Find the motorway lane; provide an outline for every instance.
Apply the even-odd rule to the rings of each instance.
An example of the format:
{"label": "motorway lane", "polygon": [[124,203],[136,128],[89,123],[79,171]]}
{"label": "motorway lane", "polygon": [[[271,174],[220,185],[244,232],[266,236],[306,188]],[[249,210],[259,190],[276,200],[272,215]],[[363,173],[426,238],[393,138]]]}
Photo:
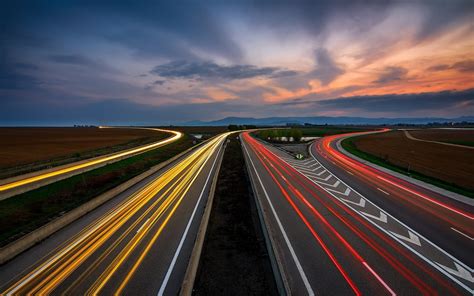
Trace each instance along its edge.
{"label": "motorway lane", "polygon": [[0,278],[3,285],[0,290],[2,294],[24,294],[28,293],[45,294],[108,294],[117,293],[151,295],[161,294],[174,295],[178,293],[188,262],[212,180],[223,152],[222,148],[227,134],[222,134],[202,145],[168,167],[120,196],[112,204],[108,203],[68,226],[39,245],[27,251],[0,268]]}
{"label": "motorway lane", "polygon": [[[172,134],[173,136],[167,138],[156,142],[116,153],[105,155],[82,161],[61,166],[51,169],[44,170],[10,178],[2,181],[0,188],[0,194],[6,198],[26,191],[25,187],[30,187],[29,190],[36,188],[40,185],[42,186],[58,180],[64,176],[69,177],[81,172],[95,168],[99,166],[119,160],[128,157],[149,151],[176,141],[184,135],[180,132],[176,131],[151,128],[134,128],[137,129],[149,129]],[[112,127],[99,127],[102,128],[114,128]],[[40,184],[37,186],[34,184]]]}
{"label": "motorway lane", "polygon": [[471,206],[395,177],[360,163],[344,155],[337,150],[337,140],[344,136],[336,135],[316,141],[310,148],[311,154],[330,171],[357,191],[404,222],[448,252],[456,257],[469,266],[474,266],[474,257],[471,250],[474,246],[474,208]]}
{"label": "motorway lane", "polygon": [[[287,278],[290,291],[295,294],[395,294],[465,294],[470,292],[421,258],[411,249],[400,242],[403,235],[410,239],[409,232],[397,237],[404,229],[399,225],[393,225],[393,218],[387,215],[387,219],[392,225],[392,235],[388,235],[379,226],[353,210],[361,200],[351,200],[354,204],[353,208],[349,207],[350,203],[336,197],[345,197],[345,190],[339,193],[330,194],[330,190],[339,191],[343,185],[320,180],[315,178],[327,179],[328,174],[316,176],[322,170],[309,172],[315,177],[308,178],[295,168],[300,168],[305,161],[298,161],[279,150],[261,143],[244,133],[244,150],[247,156],[247,164],[257,191],[257,195],[268,217],[266,223],[273,238],[275,251],[282,262],[283,271]],[[367,215],[374,215],[373,221],[385,219],[382,215],[375,217],[375,212],[367,211]],[[423,246],[429,244],[421,239]],[[314,170],[317,165],[306,170]],[[320,185],[313,180],[321,181]]]}

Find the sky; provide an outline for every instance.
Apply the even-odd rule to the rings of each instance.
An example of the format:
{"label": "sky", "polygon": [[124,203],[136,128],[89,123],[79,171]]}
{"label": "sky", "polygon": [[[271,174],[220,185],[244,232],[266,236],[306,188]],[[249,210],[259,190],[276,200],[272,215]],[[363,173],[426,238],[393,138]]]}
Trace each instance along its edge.
{"label": "sky", "polygon": [[47,1],[3,1],[0,6],[0,125],[111,124],[176,124],[196,120],[215,120],[230,116],[249,117],[302,116],[419,117],[453,117],[474,115],[474,0],[374,1],[216,1],[86,1],[51,0]]}

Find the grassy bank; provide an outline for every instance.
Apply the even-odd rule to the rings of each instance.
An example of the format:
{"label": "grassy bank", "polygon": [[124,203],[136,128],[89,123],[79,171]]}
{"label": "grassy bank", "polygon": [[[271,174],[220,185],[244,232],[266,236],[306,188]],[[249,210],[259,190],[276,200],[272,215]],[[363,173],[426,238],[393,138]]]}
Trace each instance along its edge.
{"label": "grassy bank", "polygon": [[402,174],[439,187],[459,194],[474,198],[474,192],[468,189],[460,187],[454,184],[446,182],[442,180],[428,176],[412,170],[395,165],[381,158],[371,154],[365,152],[358,149],[355,143],[358,137],[353,137],[345,139],[341,142],[342,147],[347,151],[352,154],[370,162]]}
{"label": "grassy bank", "polygon": [[0,247],[41,226],[97,196],[109,190],[156,165],[176,155],[192,146],[192,140],[185,136],[176,142],[120,161],[85,173],[68,178],[5,200],[0,201]]}
{"label": "grassy bank", "polygon": [[242,151],[238,140],[230,136],[231,141],[226,148],[218,180],[206,235],[200,260],[199,267],[194,287],[194,295],[277,295],[276,288],[260,225],[255,203],[246,170]]}

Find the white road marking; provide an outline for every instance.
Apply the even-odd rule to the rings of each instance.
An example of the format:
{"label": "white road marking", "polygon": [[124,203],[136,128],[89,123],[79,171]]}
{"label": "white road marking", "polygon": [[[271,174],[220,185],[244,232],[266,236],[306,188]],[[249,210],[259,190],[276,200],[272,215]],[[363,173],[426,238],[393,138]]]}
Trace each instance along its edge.
{"label": "white road marking", "polygon": [[437,201],[422,195],[423,194],[420,194],[403,186],[397,184],[383,177],[379,176],[376,177],[390,184],[409,192],[422,198],[438,205],[446,209],[450,210],[467,218],[471,220],[474,220],[474,218],[464,213],[452,208],[448,207]]}
{"label": "white road marking", "polygon": [[383,193],[387,195],[391,195],[389,193],[385,191],[380,188],[377,187],[377,191],[378,190]]}
{"label": "white road marking", "polygon": [[262,188],[267,201],[269,203],[272,213],[283,236],[286,244],[289,250],[304,284],[309,295],[313,296],[315,294],[308,280],[306,275],[296,254],[290,242],[286,232],[277,214],[266,190],[260,177],[248,151],[244,143],[244,148],[252,166],[255,173]]}
{"label": "white road marking", "polygon": [[[175,265],[183,245],[186,238],[194,217],[196,213],[204,193],[213,171],[218,158],[219,158],[219,153],[214,160],[209,175],[208,175],[197,202],[194,208],[181,239],[171,262],[161,286],[157,295],[161,296],[163,295],[170,277]],[[208,160],[203,164],[203,168],[204,167]],[[219,151],[221,151],[222,145]],[[209,154],[208,158],[211,156]]]}
{"label": "white road marking", "polygon": [[367,217],[380,221],[384,223],[387,223],[387,215],[381,211],[379,211],[379,216],[377,216],[364,212],[360,211],[360,213]]}
{"label": "white road marking", "polygon": [[353,173],[347,170],[346,171],[346,172],[352,175],[355,175]]}
{"label": "white road marking", "polygon": [[[409,237],[405,237],[404,235],[398,234],[386,229],[371,219],[366,219],[372,224],[380,230],[390,236],[419,257],[446,276],[455,282],[463,288],[472,294],[474,294],[474,289],[468,286],[460,280],[460,274],[462,275],[461,271],[458,273],[454,272],[450,272],[445,268],[441,267],[441,264],[435,261],[436,259],[430,259],[413,248],[413,244],[420,246],[421,244],[420,238],[425,242],[424,247],[431,247],[447,257],[446,259],[450,260],[456,268],[459,266],[471,273],[474,271],[458,259],[415,231],[404,223],[387,213],[386,215],[394,222],[407,229]],[[344,185],[352,190],[362,198],[366,199],[368,203],[377,209],[382,212],[383,210],[372,202],[364,197],[359,192],[348,186],[345,182],[341,181]],[[341,201],[345,201],[347,199],[338,197],[312,179],[301,172],[304,175],[312,182],[325,190],[333,196]],[[364,217],[364,214],[350,205],[345,204],[355,212]],[[310,154],[317,162],[317,158],[313,154],[310,146]],[[319,162],[323,168],[327,170],[327,168]],[[338,177],[332,174],[336,179],[340,180]],[[405,242],[412,242],[411,246]],[[278,157],[275,153],[271,152]],[[400,187],[404,189],[406,188]]]}
{"label": "white road marking", "polygon": [[455,262],[454,262],[456,269],[453,269],[445,266],[441,264],[437,263],[441,267],[446,270],[450,273],[462,278],[466,280],[467,281],[474,283],[474,278],[469,271],[464,268]]}
{"label": "white road marking", "polygon": [[452,230],[466,237],[471,240],[474,240],[474,238],[473,238],[466,234],[452,227],[451,228]]}

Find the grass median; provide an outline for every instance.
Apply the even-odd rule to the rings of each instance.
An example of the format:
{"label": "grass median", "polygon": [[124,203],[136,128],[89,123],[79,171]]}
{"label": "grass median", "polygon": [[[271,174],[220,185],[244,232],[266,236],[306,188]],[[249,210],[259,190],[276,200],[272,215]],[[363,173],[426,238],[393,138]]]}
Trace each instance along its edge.
{"label": "grass median", "polygon": [[144,172],[154,166],[178,154],[192,146],[192,140],[186,135],[177,141],[159,148],[86,172],[4,200],[0,201],[0,246],[4,246],[10,242],[44,225],[50,221],[79,206],[99,195]]}
{"label": "grass median", "polygon": [[395,165],[386,160],[366,152],[362,151],[358,149],[355,143],[360,136],[355,136],[357,137],[352,137],[342,140],[341,144],[344,149],[350,153],[358,157],[380,166],[413,178],[459,194],[472,198],[474,198],[474,192],[470,190],[445,181],[429,176],[423,174],[400,166]]}

